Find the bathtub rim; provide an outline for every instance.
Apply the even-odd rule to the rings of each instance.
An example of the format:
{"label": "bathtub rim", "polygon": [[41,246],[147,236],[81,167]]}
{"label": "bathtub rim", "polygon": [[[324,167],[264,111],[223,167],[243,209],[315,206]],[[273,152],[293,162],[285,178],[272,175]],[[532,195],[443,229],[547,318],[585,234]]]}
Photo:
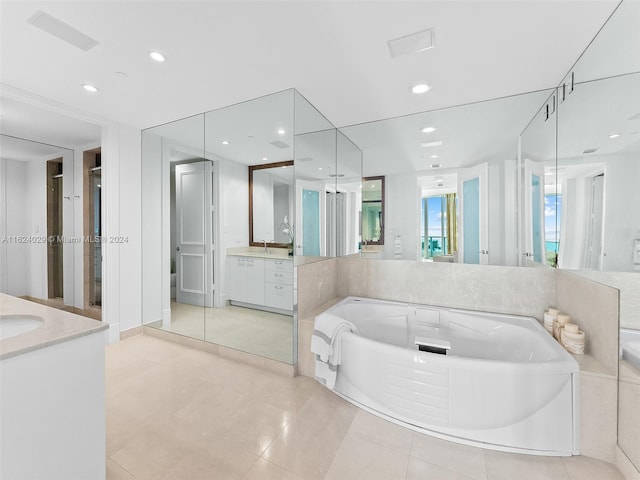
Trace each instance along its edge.
{"label": "bathtub rim", "polygon": [[[451,355],[440,355],[457,361],[480,362],[490,364],[494,366],[505,365],[517,365],[519,369],[527,365],[538,368],[553,366],[563,369],[563,373],[574,373],[580,371],[579,365],[575,358],[557,341],[546,331],[541,323],[535,317],[522,315],[490,312],[432,305],[355,296],[347,296],[327,309],[319,313],[316,318],[324,314],[330,314],[335,315],[335,310],[354,301],[363,301],[409,307],[429,307],[454,313],[460,313],[468,315],[483,314],[498,318],[508,318],[520,321],[526,320],[530,328],[525,327],[533,333],[539,335],[553,350],[556,356],[552,359],[537,361],[519,361],[503,359],[492,359]],[[421,354],[436,355],[384,342],[368,337],[345,331],[344,335],[354,335],[369,341],[388,347]]]}

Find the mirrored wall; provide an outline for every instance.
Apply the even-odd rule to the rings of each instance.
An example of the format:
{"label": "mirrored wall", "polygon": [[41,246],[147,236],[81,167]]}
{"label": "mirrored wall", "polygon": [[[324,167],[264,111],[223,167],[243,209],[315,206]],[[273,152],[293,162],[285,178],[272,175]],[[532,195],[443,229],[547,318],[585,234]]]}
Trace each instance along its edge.
{"label": "mirrored wall", "polygon": [[637,347],[640,336],[640,212],[640,80],[640,3],[624,0],[572,69],[558,90],[557,185],[562,211],[559,227],[559,266],[620,289],[620,358],[618,374],[618,445],[639,471],[640,467],[640,353]]}
{"label": "mirrored wall", "polygon": [[0,135],[0,258],[0,292],[57,306],[62,308],[75,305],[74,276],[74,243],[64,241],[65,237],[71,239],[74,233],[74,196],[73,191],[74,177],[73,167],[74,151],[65,148],[6,135]]}
{"label": "mirrored wall", "polygon": [[538,164],[538,172],[545,175],[545,238],[547,246],[547,263],[620,289],[620,324],[610,326],[619,329],[618,410],[618,444],[630,461],[640,470],[640,351],[634,347],[640,337],[640,181],[640,57],[640,3],[624,0],[619,6],[559,86],[544,103],[521,137],[523,159]]}
{"label": "mirrored wall", "polygon": [[553,90],[546,90],[466,105],[345,127],[339,129],[363,151],[362,226],[363,238],[362,257],[494,265],[522,265],[519,244],[531,236],[531,230],[519,229],[519,208],[526,208],[530,217],[541,218],[541,210],[536,205],[521,205],[519,182],[523,174],[518,167],[518,136]]}
{"label": "mirrored wall", "polygon": [[294,269],[297,265],[333,256],[358,253],[360,240],[361,151],[295,90],[288,90],[144,130],[142,135],[143,191],[143,321],[145,325],[291,364],[296,361],[295,297]]}

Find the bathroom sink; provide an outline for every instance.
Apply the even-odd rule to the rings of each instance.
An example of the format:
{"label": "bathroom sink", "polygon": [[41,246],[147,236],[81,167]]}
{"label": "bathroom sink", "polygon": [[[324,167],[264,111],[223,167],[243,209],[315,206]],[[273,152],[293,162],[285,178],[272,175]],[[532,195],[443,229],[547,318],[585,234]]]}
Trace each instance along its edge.
{"label": "bathroom sink", "polygon": [[43,325],[44,321],[42,318],[30,315],[14,315],[0,315],[0,341],[8,338],[17,336],[35,329]]}

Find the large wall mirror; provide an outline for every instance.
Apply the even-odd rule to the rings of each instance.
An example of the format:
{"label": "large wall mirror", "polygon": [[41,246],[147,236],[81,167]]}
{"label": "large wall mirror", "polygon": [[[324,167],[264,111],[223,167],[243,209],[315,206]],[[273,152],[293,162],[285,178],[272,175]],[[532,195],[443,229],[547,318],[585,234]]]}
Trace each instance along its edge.
{"label": "large wall mirror", "polygon": [[290,161],[249,166],[249,242],[251,246],[282,247],[292,250],[295,237],[295,228],[293,224],[294,204],[295,200],[294,191],[294,177],[293,166],[295,162]]}
{"label": "large wall mirror", "polygon": [[556,189],[558,194],[558,266],[620,289],[618,396],[618,445],[630,461],[640,470],[640,352],[635,346],[640,338],[640,216],[640,96],[640,3],[624,0],[619,6],[558,88]]}
{"label": "large wall mirror", "polygon": [[384,176],[378,176],[376,177],[364,177],[362,185],[362,241],[364,246],[369,245],[384,245]]}
{"label": "large wall mirror", "polygon": [[540,106],[551,95],[551,89],[466,105],[345,127],[339,129],[363,151],[363,177],[384,177],[384,216],[382,226],[372,223],[372,232],[365,232],[367,200],[364,192],[370,189],[363,185],[363,240],[381,244],[363,256],[390,259],[455,262],[494,265],[519,265],[519,255],[518,208],[518,138]]}
{"label": "large wall mirror", "polygon": [[145,325],[291,364],[296,362],[294,275],[295,265],[332,256],[357,253],[360,240],[359,217],[362,152],[342,135],[297,91],[287,90],[145,130],[142,135],[142,174],[143,264],[143,321]]}

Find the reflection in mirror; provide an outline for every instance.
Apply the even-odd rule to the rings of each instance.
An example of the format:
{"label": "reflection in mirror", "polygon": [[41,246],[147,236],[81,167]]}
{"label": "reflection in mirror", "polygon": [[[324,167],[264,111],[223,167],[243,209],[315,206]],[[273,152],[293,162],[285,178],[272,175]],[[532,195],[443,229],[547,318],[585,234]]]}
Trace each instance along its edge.
{"label": "reflection in mirror", "polygon": [[640,210],[640,190],[637,185],[640,174],[640,97],[640,72],[608,79],[576,84],[574,90],[560,106],[558,121],[558,180],[564,212],[561,223],[559,266],[563,268],[615,271],[640,271],[640,235],[640,215],[629,215]]}
{"label": "reflection in mirror", "polygon": [[[388,259],[406,259],[502,265],[518,265],[517,194],[518,172],[517,167],[518,137],[550,92],[540,91],[440,110],[345,127],[339,129],[363,151],[363,173],[364,177],[385,176],[384,242],[373,256]],[[447,204],[446,197],[443,205],[442,195],[451,195]]]}
{"label": "reflection in mirror", "polygon": [[[292,168],[293,149],[293,90],[288,90],[143,131],[143,238],[147,246],[143,251],[143,317],[147,325],[291,364],[295,362],[293,335],[293,259],[288,255],[287,243],[280,226],[284,217],[293,218]],[[249,230],[249,166],[253,172],[261,200],[252,205],[255,230]],[[279,166],[273,169],[255,168],[271,161]],[[259,246],[250,245],[250,234]],[[267,247],[257,241],[268,240]]]}
{"label": "reflection in mirror", "polygon": [[379,176],[375,177],[363,177],[362,200],[362,241],[364,246],[369,245],[384,245],[384,176]]}
{"label": "reflection in mirror", "polygon": [[335,206],[336,242],[335,252],[336,256],[356,255],[359,251],[361,239],[361,211],[362,205],[361,201],[362,191],[362,151],[342,133],[337,131],[337,181]]}
{"label": "reflection in mirror", "polygon": [[73,151],[65,148],[6,135],[0,135],[0,239],[0,292],[29,299],[57,307],[76,306],[74,286],[74,242],[63,242],[63,236],[70,238],[74,236]]}
{"label": "reflection in mirror", "polygon": [[526,266],[535,265],[548,265],[553,267],[557,266],[558,246],[558,227],[562,204],[557,194],[556,169],[556,128],[558,116],[556,110],[557,98],[555,89],[520,135],[520,175],[521,181],[520,200],[522,215],[520,221],[520,265]]}
{"label": "reflection in mirror", "polygon": [[580,274],[619,289],[620,298],[617,443],[625,457],[640,471],[640,419],[638,403],[640,396],[640,296],[640,215],[640,190],[637,185],[640,174],[640,87],[640,2],[623,0],[560,86],[558,114],[558,191],[563,211],[560,223],[560,246],[558,263],[561,268],[575,269]]}
{"label": "reflection in mirror", "polygon": [[335,223],[333,215],[335,211],[337,176],[337,129],[330,129],[296,135],[295,139],[296,213],[296,222],[298,226],[296,238],[296,254],[315,259],[322,257],[335,256],[335,240],[336,236]]}
{"label": "reflection in mirror", "polygon": [[285,247],[292,252],[295,235],[295,228],[288,219],[293,219],[294,195],[294,188],[293,161],[288,161],[261,165],[249,166],[249,221],[250,245],[259,246]]}
{"label": "reflection in mirror", "polygon": [[205,333],[203,306],[212,304],[213,289],[207,288],[206,276],[211,270],[206,266],[211,264],[211,238],[207,234],[205,208],[206,182],[208,176],[204,173],[211,167],[204,154],[204,115],[198,115],[142,131],[142,236],[145,247],[142,251],[143,289],[143,324],[203,340]]}

